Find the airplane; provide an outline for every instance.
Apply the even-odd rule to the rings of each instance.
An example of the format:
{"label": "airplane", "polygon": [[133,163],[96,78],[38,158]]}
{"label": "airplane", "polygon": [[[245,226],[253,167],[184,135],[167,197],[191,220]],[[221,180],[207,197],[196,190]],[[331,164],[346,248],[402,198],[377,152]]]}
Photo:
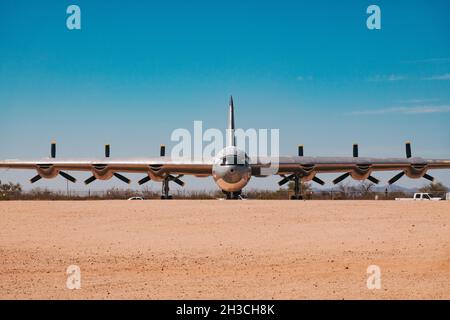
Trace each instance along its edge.
{"label": "airplane", "polygon": [[[85,180],[86,185],[96,180],[108,180],[114,177],[128,184],[132,181],[120,173],[142,173],[146,175],[138,182],[140,186],[150,181],[162,182],[161,199],[171,199],[169,183],[173,182],[184,187],[184,183],[181,179],[185,174],[200,177],[212,176],[217,186],[221,189],[228,199],[241,199],[242,190],[248,183],[251,177],[267,177],[263,169],[270,165],[271,161],[262,161],[260,157],[249,157],[244,151],[237,148],[235,138],[234,103],[231,95],[229,105],[227,135],[227,146],[214,157],[210,159],[198,161],[192,160],[177,160],[165,155],[165,146],[161,144],[160,157],[137,159],[116,159],[110,158],[110,145],[105,145],[105,158],[83,160],[61,159],[56,158],[56,143],[52,141],[50,157],[40,160],[25,161],[15,160],[8,160],[0,161],[0,168],[23,169],[37,170],[37,175],[30,179],[31,184],[43,178],[51,179],[59,175],[74,183],[77,180],[66,171],[84,171],[91,172],[92,176]],[[302,199],[301,188],[301,182],[312,181],[321,185],[326,183],[315,175],[319,173],[343,173],[333,181],[334,185],[349,177],[358,180],[368,180],[377,185],[380,181],[371,174],[378,171],[400,171],[387,182],[393,184],[405,175],[410,178],[417,179],[422,177],[430,181],[434,181],[433,177],[427,174],[428,170],[437,169],[450,169],[450,159],[425,159],[418,157],[412,157],[411,148],[411,142],[406,142],[406,158],[383,158],[359,157],[357,144],[353,144],[353,157],[305,157],[303,145],[298,145],[298,156],[280,156],[272,160],[278,162],[278,167],[274,174],[279,175],[282,179],[277,183],[281,186],[292,181],[294,185],[294,193],[291,197],[292,201]]]}

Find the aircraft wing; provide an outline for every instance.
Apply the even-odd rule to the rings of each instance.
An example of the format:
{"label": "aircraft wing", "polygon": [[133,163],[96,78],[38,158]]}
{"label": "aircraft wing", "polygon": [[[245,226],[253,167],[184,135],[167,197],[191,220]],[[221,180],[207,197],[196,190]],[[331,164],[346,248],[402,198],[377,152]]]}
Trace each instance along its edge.
{"label": "aircraft wing", "polygon": [[423,177],[433,182],[433,177],[427,174],[427,170],[440,169],[450,169],[450,159],[426,159],[414,157],[415,158],[380,158],[358,157],[313,157],[291,156],[289,157],[280,157],[259,159],[252,164],[252,174],[256,176],[265,176],[273,174],[277,174],[285,178],[279,182],[282,185],[292,180],[294,176],[298,176],[307,181],[312,180],[322,185],[325,183],[314,175],[318,173],[344,173],[332,182],[338,183],[350,176],[355,179],[362,180],[368,179],[376,184],[380,181],[372,176],[372,172],[383,171],[401,171],[389,180],[389,184],[394,183],[404,175],[406,175],[411,178],[419,178]]}
{"label": "aircraft wing", "polygon": [[[368,166],[373,171],[382,171],[405,170],[411,167],[425,166],[428,169],[450,169],[450,160],[445,159],[401,158],[381,158],[327,157],[314,157],[282,156],[278,158],[262,158],[250,163],[254,171],[253,175],[260,175],[258,171],[262,168],[268,168],[272,165],[279,169],[273,174],[279,174],[300,173],[312,170],[318,173],[332,173],[345,172]],[[128,172],[132,173],[147,172],[150,170],[156,171],[158,170],[174,174],[197,175],[212,175],[212,160],[202,161],[191,161],[185,160],[181,161],[173,160],[169,157],[155,157],[153,158],[131,159],[114,159],[110,158],[106,159],[70,160],[71,159],[60,160],[52,158],[46,158],[38,160],[8,160],[0,161],[0,168],[23,169],[53,168],[58,170],[79,171],[91,171],[96,168],[102,167],[117,172]]]}
{"label": "aircraft wing", "polygon": [[278,172],[282,174],[287,173],[299,172],[303,169],[308,169],[312,168],[317,172],[333,173],[340,172],[344,172],[358,169],[358,167],[368,167],[374,171],[382,171],[405,170],[415,166],[425,166],[429,169],[446,169],[450,168],[450,160],[414,158],[407,159],[403,158],[369,158],[337,157],[280,157],[278,166],[280,166]]}
{"label": "aircraft wing", "polygon": [[[163,157],[132,159],[122,159],[106,158],[83,160],[78,160],[51,158],[47,158],[39,160],[30,160],[26,161],[16,160],[10,160],[0,161],[0,168],[23,169],[27,169],[36,170],[38,175],[31,179],[31,183],[43,178],[55,178],[58,174],[75,183],[76,179],[64,171],[85,171],[90,172],[94,175],[84,182],[87,184],[97,179],[107,180],[113,176],[113,175],[125,182],[130,183],[129,179],[118,173],[144,173],[153,180],[160,180],[167,176],[172,175],[192,175],[200,177],[208,176],[212,174],[212,161],[208,162],[196,161],[181,161],[173,160],[169,157]],[[145,178],[139,182],[145,183],[151,179]],[[174,180],[176,178],[171,176]]]}
{"label": "aircraft wing", "polygon": [[212,163],[207,163],[192,161],[173,161],[168,157],[159,157],[155,158],[116,160],[112,159],[76,160],[61,160],[46,158],[47,159],[22,161],[20,160],[8,160],[0,161],[0,168],[25,169],[36,169],[40,167],[51,167],[59,170],[78,171],[91,171],[97,167],[106,167],[111,170],[121,172],[129,172],[134,173],[145,172],[157,168],[161,170],[176,174],[194,174],[204,175],[211,174]]}

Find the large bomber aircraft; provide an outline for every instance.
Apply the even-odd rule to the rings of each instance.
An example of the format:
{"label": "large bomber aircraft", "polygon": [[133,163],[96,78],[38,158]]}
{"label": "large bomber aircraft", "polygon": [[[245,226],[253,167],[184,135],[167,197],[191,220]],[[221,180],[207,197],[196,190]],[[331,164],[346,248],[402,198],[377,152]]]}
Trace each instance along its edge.
{"label": "large bomber aircraft", "polygon": [[51,143],[51,154],[49,158],[28,161],[14,160],[0,161],[0,168],[25,169],[36,170],[38,174],[29,181],[33,184],[42,178],[52,179],[60,175],[74,184],[77,180],[66,171],[86,171],[91,172],[92,176],[85,180],[85,184],[89,184],[96,180],[110,180],[113,176],[127,183],[131,181],[120,173],[142,173],[147,175],[138,182],[141,185],[151,180],[162,182],[162,192],[161,199],[173,199],[169,192],[169,182],[174,182],[183,187],[184,183],[181,179],[184,175],[192,175],[200,177],[212,176],[215,182],[224,193],[227,199],[239,199],[242,191],[252,176],[261,177],[268,176],[264,169],[270,166],[272,160],[277,163],[277,170],[271,174],[279,175],[282,179],[277,183],[281,186],[291,181],[294,182],[294,193],[291,199],[301,199],[301,181],[313,181],[323,186],[324,181],[317,177],[317,173],[343,173],[333,181],[334,185],[349,177],[358,180],[368,180],[376,184],[380,181],[372,176],[372,172],[381,171],[400,171],[387,182],[391,185],[405,175],[413,179],[423,178],[433,181],[433,177],[427,174],[430,169],[450,169],[450,160],[426,159],[411,156],[411,143],[406,142],[406,158],[380,158],[358,157],[358,146],[353,144],[353,157],[307,157],[303,155],[303,146],[298,146],[298,156],[282,156],[272,159],[250,158],[244,151],[237,148],[235,141],[235,129],[233,97],[230,98],[227,134],[227,146],[214,157],[209,160],[196,161],[189,159],[181,161],[165,155],[165,147],[161,146],[160,157],[133,159],[118,159],[110,158],[110,145],[105,145],[105,157],[100,159],[79,160],[71,159],[61,159],[56,157],[56,143]]}

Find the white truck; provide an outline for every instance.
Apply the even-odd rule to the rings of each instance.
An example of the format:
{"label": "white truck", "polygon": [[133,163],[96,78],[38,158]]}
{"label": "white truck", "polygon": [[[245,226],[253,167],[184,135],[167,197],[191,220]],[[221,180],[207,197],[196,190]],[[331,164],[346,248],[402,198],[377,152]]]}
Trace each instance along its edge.
{"label": "white truck", "polygon": [[433,197],[431,194],[427,193],[415,193],[413,197],[414,198],[395,198],[395,200],[402,200],[400,201],[408,200],[413,201],[411,200],[418,201],[438,201],[442,200],[441,198],[437,197]]}

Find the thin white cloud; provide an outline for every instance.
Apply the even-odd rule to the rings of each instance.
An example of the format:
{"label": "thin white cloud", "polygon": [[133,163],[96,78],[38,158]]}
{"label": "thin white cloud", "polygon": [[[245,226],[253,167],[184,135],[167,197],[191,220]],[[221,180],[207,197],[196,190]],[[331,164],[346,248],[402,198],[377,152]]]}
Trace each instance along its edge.
{"label": "thin white cloud", "polygon": [[390,75],[376,75],[372,77],[367,78],[366,80],[370,82],[381,82],[390,81],[388,82],[396,81],[407,80],[407,77],[405,76],[392,74]]}
{"label": "thin white cloud", "polygon": [[398,100],[398,103],[405,104],[423,104],[425,103],[436,102],[440,100],[436,98],[417,98],[415,99],[410,99],[402,100]]}
{"label": "thin white cloud", "polygon": [[421,59],[417,60],[403,61],[403,63],[433,63],[446,62],[450,62],[450,57],[446,57],[442,58],[435,58]]}
{"label": "thin white cloud", "polygon": [[354,111],[347,114],[351,115],[372,115],[395,114],[424,114],[445,113],[450,112],[450,105],[443,105],[439,106],[427,106],[405,107],[398,107],[379,109],[356,111]]}
{"label": "thin white cloud", "polygon": [[450,73],[445,73],[445,74],[429,76],[420,78],[418,77],[409,77],[401,75],[397,75],[393,74],[389,75],[377,75],[367,78],[366,81],[373,82],[392,82],[406,80],[450,80]]}
{"label": "thin white cloud", "polygon": [[305,76],[299,75],[297,78],[298,81],[311,80],[314,78],[311,76]]}
{"label": "thin white cloud", "polygon": [[450,80],[450,73],[448,73],[441,75],[437,75],[429,77],[423,78],[423,80]]}

